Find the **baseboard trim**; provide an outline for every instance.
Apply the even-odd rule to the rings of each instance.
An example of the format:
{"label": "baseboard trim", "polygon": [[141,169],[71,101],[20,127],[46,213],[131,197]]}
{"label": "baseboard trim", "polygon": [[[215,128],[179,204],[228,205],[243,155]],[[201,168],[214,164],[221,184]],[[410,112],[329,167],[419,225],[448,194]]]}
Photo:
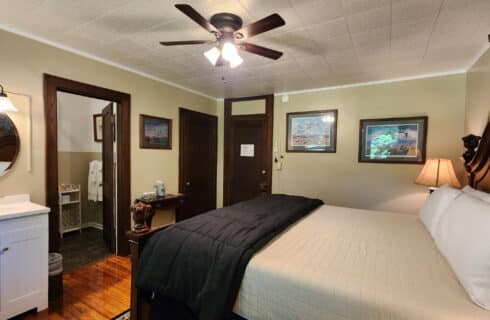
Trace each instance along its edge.
{"label": "baseboard trim", "polygon": [[103,225],[99,223],[93,222],[86,222],[88,223],[83,223],[82,225],[82,229],[89,228],[93,228],[101,230],[103,230]]}

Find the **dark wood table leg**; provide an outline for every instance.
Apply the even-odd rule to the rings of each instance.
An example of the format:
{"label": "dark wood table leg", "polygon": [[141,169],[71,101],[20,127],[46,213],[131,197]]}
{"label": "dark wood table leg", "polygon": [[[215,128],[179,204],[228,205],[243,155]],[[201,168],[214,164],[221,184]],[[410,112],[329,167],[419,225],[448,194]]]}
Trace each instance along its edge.
{"label": "dark wood table leg", "polygon": [[147,205],[148,207],[148,214],[146,222],[146,224],[151,231],[152,225],[152,220],[156,212],[156,209],[151,205]]}
{"label": "dark wood table leg", "polygon": [[183,205],[183,200],[179,200],[178,204],[175,208],[175,221],[178,222],[182,220],[182,214],[181,209]]}
{"label": "dark wood table leg", "polygon": [[138,293],[135,285],[136,273],[137,269],[136,266],[138,265],[139,257],[142,247],[140,245],[139,238],[135,237],[129,240],[130,248],[131,261],[132,265],[131,274],[131,299],[130,306],[131,310],[130,317],[131,320],[137,320],[139,311],[138,297]]}

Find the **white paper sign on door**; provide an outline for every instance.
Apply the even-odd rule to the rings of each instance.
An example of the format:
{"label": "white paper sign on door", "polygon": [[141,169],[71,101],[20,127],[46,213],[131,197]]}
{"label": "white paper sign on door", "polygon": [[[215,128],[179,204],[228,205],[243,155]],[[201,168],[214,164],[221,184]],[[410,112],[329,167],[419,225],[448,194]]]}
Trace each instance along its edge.
{"label": "white paper sign on door", "polygon": [[240,156],[243,157],[254,157],[254,144],[241,144],[240,149]]}

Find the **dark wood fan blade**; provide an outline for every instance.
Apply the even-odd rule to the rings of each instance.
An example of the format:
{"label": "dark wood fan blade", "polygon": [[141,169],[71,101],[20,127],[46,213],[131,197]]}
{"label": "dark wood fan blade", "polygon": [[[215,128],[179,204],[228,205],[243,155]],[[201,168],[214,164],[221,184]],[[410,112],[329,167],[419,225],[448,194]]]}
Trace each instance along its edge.
{"label": "dark wood fan blade", "polygon": [[212,43],[215,41],[205,40],[190,40],[188,41],[176,41],[160,42],[160,44],[165,46],[184,45],[190,45],[205,44]]}
{"label": "dark wood fan blade", "polygon": [[239,43],[239,48],[248,52],[262,56],[272,59],[276,60],[280,58],[283,54],[283,53],[278,51],[263,47],[249,43]]}
{"label": "dark wood fan blade", "polygon": [[271,30],[285,25],[285,21],[283,20],[281,16],[275,13],[269,16],[246,26],[235,32],[235,34],[238,33],[242,34],[244,38],[249,38],[254,36]]}
{"label": "dark wood fan blade", "polygon": [[206,19],[192,7],[190,5],[184,4],[176,4],[175,7],[194,21],[208,31],[214,33],[219,33],[219,31]]}

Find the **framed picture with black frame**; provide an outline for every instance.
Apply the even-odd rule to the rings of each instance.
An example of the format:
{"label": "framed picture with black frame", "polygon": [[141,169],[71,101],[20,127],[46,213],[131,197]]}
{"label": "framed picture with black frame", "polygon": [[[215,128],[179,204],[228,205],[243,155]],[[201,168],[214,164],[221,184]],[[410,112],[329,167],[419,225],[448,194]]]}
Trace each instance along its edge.
{"label": "framed picture with black frame", "polygon": [[172,120],[165,118],[152,116],[141,114],[140,117],[140,148],[149,149],[172,149]]}
{"label": "framed picture with black frame", "polygon": [[324,110],[286,113],[286,126],[287,130],[286,135],[286,152],[330,153],[335,153],[337,144],[337,122],[338,110]]}
{"label": "framed picture with black frame", "polygon": [[424,164],[426,160],[426,155],[428,124],[428,116],[421,116],[419,117],[389,118],[379,119],[368,119],[360,120],[359,141],[359,151],[358,162],[412,164]]}

